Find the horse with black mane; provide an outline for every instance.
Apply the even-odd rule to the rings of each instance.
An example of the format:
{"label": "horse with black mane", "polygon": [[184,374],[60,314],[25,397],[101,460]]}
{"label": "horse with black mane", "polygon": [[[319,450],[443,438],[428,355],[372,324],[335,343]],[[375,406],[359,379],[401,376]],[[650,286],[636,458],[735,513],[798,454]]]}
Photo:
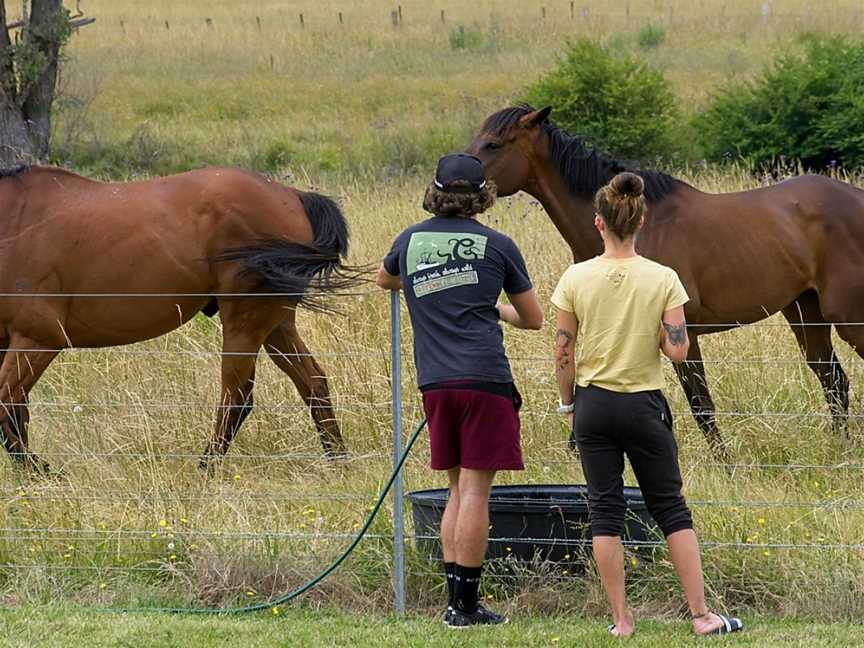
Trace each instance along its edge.
{"label": "horse with black mane", "polygon": [[831,327],[864,358],[864,223],[864,192],[846,183],[816,174],[796,177],[768,187],[730,194],[708,194],[660,171],[641,170],[586,145],[582,138],[569,134],[550,121],[550,106],[539,110],[526,105],[507,108],[489,116],[467,151],[484,161],[487,178],[495,182],[502,197],[523,190],[538,199],[571,249],[575,263],[602,253],[602,241],[594,226],[593,194],[620,171],[635,171],[645,180],[648,215],[637,244],[639,254],[676,269],[691,298],[685,309],[691,340],[688,362],[676,368],[696,421],[719,459],[728,460],[715,419],[715,406],[709,395],[698,337],[758,321],[781,311],[792,329],[811,369],[818,377],[838,429],[845,429],[849,405],[849,382],[832,346]]}
{"label": "horse with black mane", "polygon": [[326,196],[285,187],[263,176],[237,169],[211,168],[138,182],[97,182],[60,168],[38,166],[9,169],[0,176],[0,426],[6,451],[22,466],[46,470],[48,465],[28,448],[28,394],[52,361],[65,348],[125,345],[160,336],[184,324],[200,311],[222,320],[221,398],[214,435],[200,459],[202,469],[227,452],[233,438],[252,409],[256,358],[262,345],[275,364],[289,376],[308,405],[327,455],[344,453],[345,447],[333,412],[325,374],[307,348],[294,325],[297,306],[326,309],[321,296],[359,283],[360,272],[342,264],[350,240],[347,224],[337,205]]}

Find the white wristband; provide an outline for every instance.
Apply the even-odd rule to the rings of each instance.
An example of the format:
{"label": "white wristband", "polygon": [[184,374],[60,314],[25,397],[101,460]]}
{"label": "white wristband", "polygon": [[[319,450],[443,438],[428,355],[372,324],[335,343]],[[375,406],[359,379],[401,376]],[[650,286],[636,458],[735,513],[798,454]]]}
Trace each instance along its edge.
{"label": "white wristband", "polygon": [[557,414],[570,414],[574,412],[575,403],[571,403],[565,406],[559,399],[559,405],[557,409]]}

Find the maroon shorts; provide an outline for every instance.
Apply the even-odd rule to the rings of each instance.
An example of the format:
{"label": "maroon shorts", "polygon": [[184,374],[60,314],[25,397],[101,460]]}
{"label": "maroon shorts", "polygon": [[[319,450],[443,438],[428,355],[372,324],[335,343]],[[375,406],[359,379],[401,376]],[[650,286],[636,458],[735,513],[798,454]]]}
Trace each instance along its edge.
{"label": "maroon shorts", "polygon": [[460,384],[451,386],[443,385],[423,390],[423,402],[430,432],[431,466],[434,470],[446,470],[456,467],[479,470],[524,470],[520,441],[520,421],[517,409],[517,397],[473,388]]}

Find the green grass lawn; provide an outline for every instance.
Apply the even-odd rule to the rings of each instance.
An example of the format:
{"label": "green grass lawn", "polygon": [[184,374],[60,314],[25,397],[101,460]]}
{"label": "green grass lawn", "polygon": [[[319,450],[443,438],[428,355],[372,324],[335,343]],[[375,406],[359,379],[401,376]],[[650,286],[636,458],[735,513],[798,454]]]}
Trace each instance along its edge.
{"label": "green grass lawn", "polygon": [[[236,646],[247,648],[278,646],[578,646],[614,646],[618,640],[607,636],[603,619],[580,619],[565,617],[517,617],[509,626],[455,631],[447,629],[436,619],[412,616],[404,620],[391,617],[353,616],[335,612],[320,611],[284,610],[278,616],[260,615],[241,617],[199,617],[144,614],[106,614],[79,608],[30,607],[0,612],[0,646],[39,646],[45,648],[56,646],[113,646],[177,648]],[[687,623],[642,622],[628,646],[669,648],[673,646],[703,645],[708,641],[738,646],[831,647],[864,645],[864,626],[847,624],[815,624],[802,621],[747,619],[748,631],[731,637],[704,639],[691,637]]]}

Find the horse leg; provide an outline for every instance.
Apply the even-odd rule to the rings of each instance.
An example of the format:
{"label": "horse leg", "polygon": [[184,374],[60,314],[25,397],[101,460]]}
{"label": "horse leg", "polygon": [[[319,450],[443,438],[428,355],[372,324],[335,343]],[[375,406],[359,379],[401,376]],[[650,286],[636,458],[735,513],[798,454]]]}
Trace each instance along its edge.
{"label": "horse leg", "polygon": [[831,339],[831,324],[826,322],[822,314],[817,293],[811,290],[804,293],[794,302],[782,311],[793,331],[809,366],[818,378],[831,413],[835,431],[841,433],[848,433],[847,421],[849,406],[849,380],[834,351]]}
{"label": "horse leg", "polygon": [[308,406],[319,435],[326,456],[338,456],[347,453],[333,409],[326,376],[298,334],[293,313],[272,332],[265,342],[265,350],[276,365],[291,378],[304,401]]}
{"label": "horse leg", "polygon": [[11,351],[6,351],[0,364],[0,434],[2,434],[4,446],[12,459],[20,466],[29,469],[35,469],[43,473],[49,472],[49,465],[28,449],[28,435],[29,413],[27,405],[28,394],[55,357],[59,352],[45,348],[38,343],[22,336],[13,335],[10,341]]}
{"label": "horse leg", "polygon": [[685,363],[675,365],[676,372],[689,403],[691,411],[698,426],[707,440],[710,449],[720,463],[729,463],[729,457],[716,422],[715,411],[715,406],[708,389],[704,365],[697,336],[691,336],[688,357]]}
{"label": "horse leg", "polygon": [[241,344],[237,342],[223,345],[225,352],[239,355],[223,356],[221,378],[221,397],[218,410],[214,435],[208,443],[199,462],[199,467],[204,471],[209,469],[214,458],[222,458],[227,452],[233,439],[244,421],[253,409],[253,394],[256,354],[260,346],[252,343]]}
{"label": "horse leg", "polygon": [[284,317],[284,305],[271,303],[264,305],[256,299],[220,302],[220,312],[223,324],[223,352],[221,364],[221,394],[214,434],[204,451],[199,462],[199,467],[205,471],[209,470],[213,459],[223,457],[227,452],[240,427],[252,410],[255,368],[258,352],[266,338]]}

